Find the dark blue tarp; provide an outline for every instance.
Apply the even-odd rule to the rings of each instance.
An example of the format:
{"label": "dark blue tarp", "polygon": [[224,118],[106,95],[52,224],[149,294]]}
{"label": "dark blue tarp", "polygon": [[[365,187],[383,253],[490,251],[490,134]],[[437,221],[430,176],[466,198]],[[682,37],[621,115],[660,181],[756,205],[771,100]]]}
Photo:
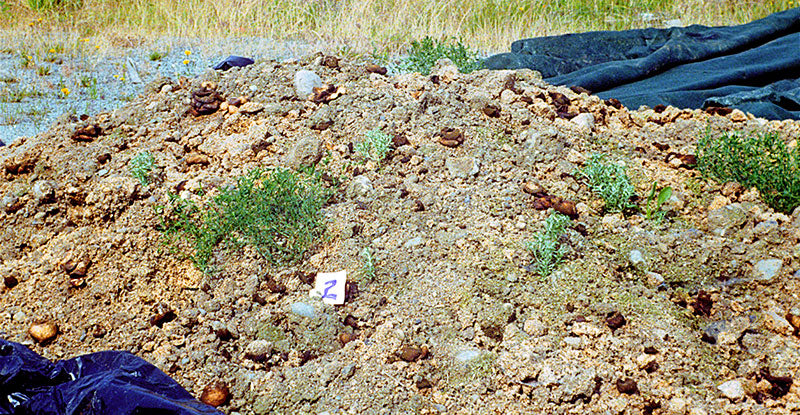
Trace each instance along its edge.
{"label": "dark blue tarp", "polygon": [[489,69],[510,69],[529,68],[540,71],[546,82],[555,85],[580,86],[604,98],[616,98],[627,107],[635,109],[641,106],[671,105],[681,108],[704,108],[710,106],[726,106],[740,109],[768,119],[800,119],[800,7],[773,14],[745,25],[716,27],[695,25],[665,29],[652,28],[622,31],[600,31],[520,40],[512,43],[511,52],[492,56],[484,62]]}
{"label": "dark blue tarp", "polygon": [[0,339],[0,414],[41,414],[92,415],[110,414],[119,415],[147,414],[170,415],[220,415],[220,411],[198,401],[175,381],[151,364],[128,352],[108,351],[89,354],[62,361],[52,362],[40,356],[21,344]]}
{"label": "dark blue tarp", "polygon": [[213,69],[218,70],[226,71],[233,67],[242,67],[247,66],[254,63],[254,60],[246,57],[237,56],[231,55],[219,63],[213,66]]}

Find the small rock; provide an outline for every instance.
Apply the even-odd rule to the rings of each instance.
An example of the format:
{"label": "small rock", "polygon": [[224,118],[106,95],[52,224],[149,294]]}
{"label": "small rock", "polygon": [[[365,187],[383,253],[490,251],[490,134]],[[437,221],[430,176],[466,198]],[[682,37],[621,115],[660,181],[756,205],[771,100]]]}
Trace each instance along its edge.
{"label": "small rock", "polygon": [[300,98],[306,98],[315,91],[312,89],[322,86],[322,80],[317,74],[312,71],[306,70],[301,70],[295,73],[294,82],[295,91]]}
{"label": "small rock", "polygon": [[620,312],[616,311],[607,317],[606,323],[611,330],[614,331],[618,329],[626,324],[626,320],[624,316]]}
{"label": "small rock", "polygon": [[782,260],[778,259],[768,259],[764,260],[761,260],[757,262],[754,268],[754,277],[759,281],[770,281],[777,275],[780,270],[782,266]]}
{"label": "small rock", "polygon": [[317,138],[313,136],[307,136],[300,140],[291,150],[289,157],[289,164],[296,168],[313,166],[321,160],[323,147],[321,141]]}
{"label": "small rock", "polygon": [[240,106],[239,111],[244,114],[253,114],[262,111],[264,108],[264,104],[257,102],[247,102]]}
{"label": "small rock", "polygon": [[738,401],[744,397],[744,390],[742,384],[739,380],[731,380],[721,384],[717,386],[717,389],[720,390],[725,397],[732,401]]}
{"label": "small rock", "polygon": [[594,115],[590,113],[581,113],[571,119],[571,123],[572,122],[579,126],[579,127],[590,131],[594,129],[595,123]]}
{"label": "small rock", "polygon": [[38,343],[42,345],[46,345],[53,341],[59,332],[59,328],[57,324],[51,321],[45,321],[32,324],[28,331],[29,335]]}
{"label": "small rock", "polygon": [[167,304],[162,302],[154,305],[152,310],[154,314],[149,321],[151,325],[159,327],[159,328],[163,326],[163,324],[169,322],[173,320],[177,317],[175,312]]}
{"label": "small rock", "polygon": [[160,93],[165,94],[167,94],[173,91],[173,86],[170,84],[166,84],[162,86],[160,90]]}
{"label": "small rock", "polygon": [[291,312],[298,315],[309,318],[316,318],[316,312],[313,306],[306,303],[300,302],[294,302],[290,307]]}
{"label": "small rock", "polygon": [[186,157],[185,161],[187,165],[208,165],[211,163],[207,155],[201,154],[192,154]]}
{"label": "small rock", "polygon": [[254,340],[248,344],[245,348],[244,355],[247,359],[258,362],[262,362],[266,360],[270,355],[272,351],[273,342],[266,340]]}
{"label": "small rock", "polygon": [[374,189],[371,180],[367,177],[363,175],[360,175],[353,178],[353,179],[347,188],[346,193],[348,197],[354,199],[367,197]]}
{"label": "small rock", "polygon": [[645,265],[645,261],[642,252],[639,250],[631,250],[629,253],[629,260],[632,266],[633,265],[636,269]]}
{"label": "small rock", "polygon": [[31,193],[33,197],[37,204],[41,204],[48,203],[55,201],[56,191],[58,186],[55,182],[47,180],[40,180],[35,182],[31,189]]}
{"label": "small rock", "polygon": [[404,248],[409,249],[414,248],[421,245],[425,242],[423,238],[419,236],[413,238],[409,240],[404,243]]}
{"label": "small rock", "polygon": [[475,157],[447,157],[445,164],[451,177],[463,178],[465,179],[478,174],[480,170],[480,163]]}
{"label": "small rock", "polygon": [[224,383],[218,381],[205,387],[201,395],[200,401],[206,404],[214,407],[218,407],[225,404],[229,400],[230,396],[229,387]]}
{"label": "small rock", "polygon": [[19,281],[15,275],[9,275],[4,277],[4,286],[9,289],[13,288],[18,285]]}
{"label": "small rock", "polygon": [[765,314],[765,321],[767,328],[779,334],[788,335],[794,331],[792,326],[788,320],[774,311],[767,311]]}
{"label": "small rock", "polygon": [[428,354],[428,350],[427,346],[418,347],[416,346],[404,346],[398,353],[398,357],[404,361],[409,362],[414,362],[420,359],[424,359]]}
{"label": "small rock", "polygon": [[482,356],[484,352],[480,350],[466,350],[460,352],[455,355],[456,360],[463,363],[467,363],[475,360]]}
{"label": "small rock", "polygon": [[616,387],[619,393],[627,394],[630,395],[639,393],[638,386],[635,380],[628,378],[623,379],[616,380]]}

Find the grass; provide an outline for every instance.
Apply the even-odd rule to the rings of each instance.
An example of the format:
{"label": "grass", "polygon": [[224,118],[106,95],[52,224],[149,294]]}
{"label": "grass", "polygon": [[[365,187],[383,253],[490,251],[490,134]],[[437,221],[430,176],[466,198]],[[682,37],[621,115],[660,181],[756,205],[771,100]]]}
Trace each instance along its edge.
{"label": "grass", "polygon": [[721,182],[735,181],[745,186],[756,187],[767,205],[779,212],[790,213],[800,205],[800,152],[797,147],[789,148],[777,133],[768,132],[751,135],[746,135],[740,132],[730,132],[715,138],[708,133],[698,141],[698,162],[697,167],[705,177],[714,179]]}
{"label": "grass", "polygon": [[427,36],[420,41],[412,41],[408,56],[403,59],[400,64],[400,70],[406,72],[418,72],[424,75],[429,75],[436,61],[440,59],[447,58],[451,60],[462,73],[468,73],[483,68],[483,62],[478,56],[477,52],[465,46],[461,41],[449,42],[439,42]]}
{"label": "grass", "polygon": [[371,130],[366,133],[364,139],[353,147],[357,153],[366,160],[370,160],[376,163],[380,163],[387,155],[390,149],[391,140],[391,136],[378,130]]}
{"label": "grass", "polygon": [[596,193],[602,197],[605,202],[605,210],[608,212],[621,212],[627,209],[636,207],[630,200],[635,194],[635,189],[625,171],[625,167],[612,163],[606,163],[603,155],[593,154],[588,161],[584,169],[578,170],[578,174],[587,179],[590,188]]}
{"label": "grass", "polygon": [[361,272],[361,276],[368,281],[374,280],[376,276],[376,270],[373,256],[371,251],[368,247],[361,250],[361,255],[363,262]]}
{"label": "grass", "polygon": [[618,30],[660,25],[663,20],[679,19],[686,24],[722,25],[744,23],[793,6],[786,0],[764,2],[760,1],[630,0],[515,0],[499,1],[465,0],[457,2],[377,0],[358,1],[354,0],[300,2],[292,0],[253,0],[245,2],[210,2],[194,0],[167,1],[101,0],[12,0],[4,2],[9,8],[0,17],[0,25],[5,30],[7,42],[18,43],[18,30],[40,29],[76,33],[80,36],[102,37],[111,42],[120,35],[137,37],[184,36],[226,37],[255,35],[279,39],[299,39],[320,41],[332,46],[347,44],[365,54],[375,49],[407,50],[410,45],[409,39],[420,39],[426,36],[439,40],[450,38],[468,39],[471,46],[482,50],[507,51],[511,42],[522,38],[597,30]]}
{"label": "grass", "polygon": [[165,57],[167,53],[163,53],[158,51],[153,51],[149,53],[148,58],[151,61],[159,61]]}
{"label": "grass", "polygon": [[545,277],[551,274],[558,266],[561,262],[567,250],[567,248],[560,243],[559,239],[570,223],[570,219],[566,216],[559,213],[553,212],[544,222],[543,230],[540,231],[533,235],[533,241],[525,242],[525,247],[532,252],[534,259],[534,266],[536,271],[541,277]]}
{"label": "grass", "polygon": [[0,102],[9,103],[17,103],[22,102],[25,98],[32,97],[38,97],[43,95],[43,93],[39,91],[34,87],[25,87],[13,88],[5,87],[0,90]]}
{"label": "grass", "polygon": [[266,171],[256,169],[237,179],[235,186],[228,187],[204,204],[199,204],[170,195],[170,210],[160,209],[164,213],[161,229],[169,241],[182,247],[189,246],[192,252],[189,256],[197,268],[206,273],[216,270],[214,255],[220,245],[229,250],[250,246],[264,259],[273,264],[290,264],[300,259],[322,234],[324,230],[322,208],[330,197],[332,192],[321,186],[317,173],[300,173],[285,169],[277,169]]}
{"label": "grass", "polygon": [[138,154],[129,161],[129,170],[132,176],[139,181],[142,186],[148,186],[150,179],[150,174],[156,165],[154,157],[147,151],[143,151]]}

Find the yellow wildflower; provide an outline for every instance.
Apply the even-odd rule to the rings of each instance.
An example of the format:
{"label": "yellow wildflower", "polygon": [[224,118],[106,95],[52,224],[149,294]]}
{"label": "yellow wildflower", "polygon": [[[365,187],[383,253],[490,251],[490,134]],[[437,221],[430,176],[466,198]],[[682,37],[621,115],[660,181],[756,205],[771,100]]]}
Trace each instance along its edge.
{"label": "yellow wildflower", "polygon": [[49,48],[49,53],[54,54],[56,52],[55,49],[51,48],[50,50]]}
{"label": "yellow wildflower", "polygon": [[190,56],[192,52],[189,50],[185,50],[184,53],[186,56]]}
{"label": "yellow wildflower", "polygon": [[66,87],[64,87],[60,89],[62,93],[65,97],[69,95],[70,94],[70,90]]}
{"label": "yellow wildflower", "polygon": [[187,59],[185,59],[183,62],[184,65],[187,65],[191,62]]}

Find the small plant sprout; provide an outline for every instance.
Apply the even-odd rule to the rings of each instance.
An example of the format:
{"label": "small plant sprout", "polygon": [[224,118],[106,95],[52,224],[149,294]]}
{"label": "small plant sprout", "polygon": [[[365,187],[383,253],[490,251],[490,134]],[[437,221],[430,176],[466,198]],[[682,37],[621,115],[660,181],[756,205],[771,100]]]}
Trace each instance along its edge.
{"label": "small plant sprout", "polygon": [[656,194],[657,186],[655,182],[654,182],[647,198],[646,209],[646,219],[649,220],[654,219],[658,222],[662,221],[667,212],[661,210],[662,205],[671,197],[673,192],[672,188],[668,186],[663,188]]}
{"label": "small plant sprout", "polygon": [[375,279],[376,275],[376,271],[373,257],[370,249],[367,247],[361,251],[361,256],[363,260],[363,263],[361,271],[361,275],[366,279],[371,281]]}
{"label": "small plant sprout", "polygon": [[380,163],[387,155],[390,149],[391,137],[387,134],[376,129],[367,132],[364,139],[360,143],[356,144],[355,149],[358,154],[365,159],[370,160],[376,163]]}
{"label": "small plant sprout", "polygon": [[159,61],[165,57],[167,53],[163,53],[158,51],[153,51],[148,55],[148,59],[151,61]]}
{"label": "small plant sprout", "polygon": [[565,215],[554,212],[544,221],[544,227],[541,231],[534,234],[533,240],[525,243],[526,248],[531,251],[534,257],[534,261],[533,265],[536,271],[541,277],[545,277],[549,275],[555,270],[562,260],[567,251],[566,247],[561,245],[559,239],[570,223],[570,219]]}
{"label": "small plant sprout", "polygon": [[596,154],[591,156],[584,169],[577,171],[580,175],[587,179],[589,186],[593,191],[601,196],[605,202],[605,209],[609,212],[620,212],[627,209],[636,207],[630,200],[635,194],[635,190],[630,180],[625,171],[625,167],[612,163],[606,163],[604,156]]}
{"label": "small plant sprout", "polygon": [[147,150],[138,154],[129,161],[129,170],[132,176],[139,181],[142,186],[146,186],[149,184],[150,174],[155,166],[155,159]]}

